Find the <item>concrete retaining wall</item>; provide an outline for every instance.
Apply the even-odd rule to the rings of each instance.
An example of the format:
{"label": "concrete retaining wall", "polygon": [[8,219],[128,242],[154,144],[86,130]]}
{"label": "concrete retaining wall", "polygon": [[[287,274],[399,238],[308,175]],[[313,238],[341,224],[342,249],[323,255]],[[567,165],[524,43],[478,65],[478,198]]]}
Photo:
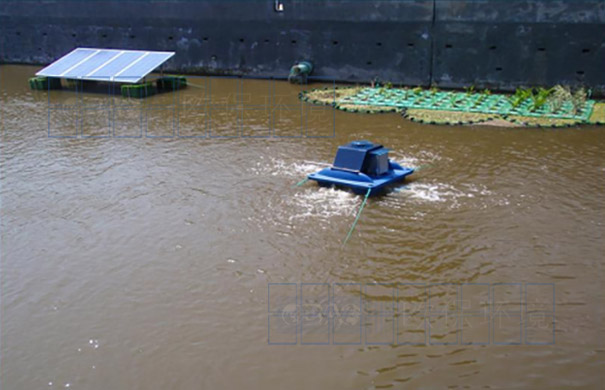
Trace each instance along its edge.
{"label": "concrete retaining wall", "polygon": [[176,56],[166,66],[171,71],[212,74],[230,74],[263,77],[286,77],[292,64],[299,60],[310,60],[315,64],[314,76],[343,81],[367,81],[374,78],[412,85],[462,87],[474,84],[479,88],[511,89],[519,85],[551,85],[559,83],[589,86],[601,93],[605,88],[605,3],[601,0],[384,0],[380,1],[284,0],[284,13],[275,12],[273,0],[107,1],[64,0],[31,2],[30,1],[0,1],[0,61],[7,63],[47,64],[76,47],[93,47],[176,51]]}

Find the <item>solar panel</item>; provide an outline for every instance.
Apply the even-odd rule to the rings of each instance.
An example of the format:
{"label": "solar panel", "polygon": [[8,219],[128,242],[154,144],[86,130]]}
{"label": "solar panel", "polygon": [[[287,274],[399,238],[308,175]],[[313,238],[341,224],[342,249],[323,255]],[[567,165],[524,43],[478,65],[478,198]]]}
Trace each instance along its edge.
{"label": "solar panel", "polygon": [[144,51],[107,49],[77,48],[35,74],[39,76],[89,80],[136,83],[175,54],[174,52]]}

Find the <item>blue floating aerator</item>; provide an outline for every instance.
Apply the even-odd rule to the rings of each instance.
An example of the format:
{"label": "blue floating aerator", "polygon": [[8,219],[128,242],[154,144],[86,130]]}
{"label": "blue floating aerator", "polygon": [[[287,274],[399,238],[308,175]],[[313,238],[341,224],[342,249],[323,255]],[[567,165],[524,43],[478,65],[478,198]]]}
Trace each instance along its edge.
{"label": "blue floating aerator", "polygon": [[351,188],[356,193],[374,195],[380,192],[387,186],[403,179],[414,172],[414,168],[406,168],[388,159],[388,149],[381,145],[366,141],[354,141],[346,145],[339,146],[333,166],[309,175],[308,179],[316,181],[320,186],[338,186]]}

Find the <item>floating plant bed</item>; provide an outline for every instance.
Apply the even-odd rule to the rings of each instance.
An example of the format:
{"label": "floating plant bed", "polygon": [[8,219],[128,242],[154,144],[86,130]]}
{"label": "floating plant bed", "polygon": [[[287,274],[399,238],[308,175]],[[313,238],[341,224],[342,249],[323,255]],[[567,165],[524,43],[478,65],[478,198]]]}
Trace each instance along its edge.
{"label": "floating plant bed", "polygon": [[[525,98],[514,108],[510,95],[494,94],[487,95],[481,93],[461,94],[457,92],[443,91],[437,92],[426,90],[411,93],[407,90],[399,89],[389,90],[389,99],[385,99],[380,88],[366,88],[354,95],[345,97],[338,100],[338,104],[385,106],[400,108],[412,108],[483,113],[505,115],[518,115],[532,117],[548,117],[566,119],[588,120],[595,100],[586,100],[582,108],[575,113],[571,102],[566,102],[555,111],[548,102],[537,109],[533,109],[533,103],[531,98]],[[457,104],[452,104],[452,97],[457,98]]]}
{"label": "floating plant bed", "polygon": [[[317,104],[330,104],[337,108],[345,111],[370,113],[375,112],[402,112],[408,119],[423,118],[417,121],[432,123],[463,124],[489,121],[500,119],[515,125],[555,127],[581,123],[601,123],[593,114],[593,110],[603,104],[586,98],[585,94],[580,100],[577,95],[572,95],[568,88],[558,86],[549,90],[543,89],[520,89],[513,95],[493,94],[489,91],[475,92],[471,89],[466,92],[452,91],[427,90],[420,88],[351,87],[339,88],[335,94],[326,93],[326,89],[302,92],[301,96],[302,100]],[[477,121],[471,120],[477,116]],[[561,98],[562,93],[565,97]]]}

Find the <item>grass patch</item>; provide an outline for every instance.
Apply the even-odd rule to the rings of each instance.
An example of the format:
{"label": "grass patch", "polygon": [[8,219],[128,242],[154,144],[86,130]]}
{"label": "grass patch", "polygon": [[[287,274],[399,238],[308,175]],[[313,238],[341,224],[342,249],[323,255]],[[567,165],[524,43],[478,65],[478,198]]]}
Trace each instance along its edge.
{"label": "grass patch", "polygon": [[470,124],[483,122],[498,118],[498,115],[488,114],[463,112],[447,111],[416,109],[408,109],[406,112],[405,117],[414,121],[438,124]]}
{"label": "grass patch", "polygon": [[531,127],[564,127],[583,123],[583,121],[576,119],[569,119],[547,118],[519,116],[511,116],[506,117],[505,119],[514,123],[521,124]]}
{"label": "grass patch", "polygon": [[377,113],[396,112],[400,112],[402,111],[399,109],[380,106],[362,105],[348,104],[340,104],[336,107],[341,110],[355,112],[366,113],[370,113],[374,114]]}
{"label": "grass patch", "polygon": [[594,105],[592,113],[588,121],[589,123],[594,124],[605,124],[605,102],[598,102]]}
{"label": "grass patch", "polygon": [[362,87],[344,87],[346,88],[326,89],[317,89],[303,92],[302,96],[304,100],[312,102],[314,100],[324,104],[330,105],[336,100],[346,97],[352,96],[356,94],[364,88]]}

